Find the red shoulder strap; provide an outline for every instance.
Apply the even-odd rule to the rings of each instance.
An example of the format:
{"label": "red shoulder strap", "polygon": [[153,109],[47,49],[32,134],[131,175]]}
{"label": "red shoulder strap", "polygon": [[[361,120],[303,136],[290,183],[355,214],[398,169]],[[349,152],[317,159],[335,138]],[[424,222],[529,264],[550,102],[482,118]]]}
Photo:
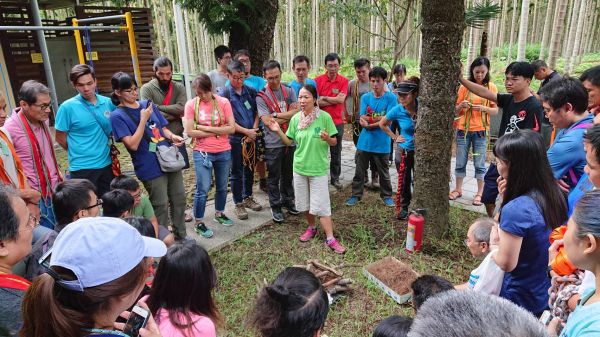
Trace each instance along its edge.
{"label": "red shoulder strap", "polygon": [[171,80],[168,91],[162,103],[162,105],[169,105],[170,101],[171,101],[172,93],[174,85],[173,86],[173,81]]}

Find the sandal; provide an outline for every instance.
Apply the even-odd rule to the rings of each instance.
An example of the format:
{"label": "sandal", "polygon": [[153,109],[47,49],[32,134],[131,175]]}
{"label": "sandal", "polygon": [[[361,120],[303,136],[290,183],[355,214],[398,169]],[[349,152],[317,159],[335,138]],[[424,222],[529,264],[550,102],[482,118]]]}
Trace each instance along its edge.
{"label": "sandal", "polygon": [[477,206],[481,206],[484,204],[481,201],[481,199],[482,195],[480,194],[476,194],[473,200],[472,205]]}
{"label": "sandal", "polygon": [[453,201],[461,197],[462,197],[462,193],[456,190],[453,190],[449,195],[449,200]]}

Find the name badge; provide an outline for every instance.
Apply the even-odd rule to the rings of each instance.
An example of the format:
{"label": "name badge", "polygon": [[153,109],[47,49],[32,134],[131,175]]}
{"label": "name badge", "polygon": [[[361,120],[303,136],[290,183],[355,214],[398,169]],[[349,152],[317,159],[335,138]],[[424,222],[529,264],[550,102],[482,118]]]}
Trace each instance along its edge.
{"label": "name badge", "polygon": [[157,143],[151,142],[149,144],[149,152],[155,153],[157,149]]}
{"label": "name badge", "polygon": [[339,93],[339,89],[335,88],[331,90],[333,91],[332,92],[337,95]]}
{"label": "name badge", "polygon": [[246,102],[245,100],[244,105],[246,108],[246,109],[250,110],[251,109],[251,105],[247,100]]}
{"label": "name badge", "polygon": [[110,116],[110,110],[109,112],[108,110],[104,112],[104,116],[107,118],[111,117]]}

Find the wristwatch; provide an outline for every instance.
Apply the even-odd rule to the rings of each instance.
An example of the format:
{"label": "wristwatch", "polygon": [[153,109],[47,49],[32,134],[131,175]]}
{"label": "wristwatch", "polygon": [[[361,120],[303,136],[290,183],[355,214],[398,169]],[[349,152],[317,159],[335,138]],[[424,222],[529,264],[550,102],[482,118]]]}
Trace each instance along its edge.
{"label": "wristwatch", "polygon": [[278,118],[278,113],[276,112],[274,112],[273,115],[274,118]]}

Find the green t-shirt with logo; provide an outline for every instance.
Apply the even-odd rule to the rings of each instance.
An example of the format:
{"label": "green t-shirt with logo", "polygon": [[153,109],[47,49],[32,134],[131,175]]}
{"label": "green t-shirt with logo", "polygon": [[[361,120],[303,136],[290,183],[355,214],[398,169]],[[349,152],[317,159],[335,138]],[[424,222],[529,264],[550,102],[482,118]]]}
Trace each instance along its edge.
{"label": "green t-shirt with logo", "polygon": [[301,112],[294,115],[290,121],[286,135],[295,141],[297,145],[294,155],[293,169],[295,173],[306,176],[326,176],[329,169],[329,162],[328,157],[329,149],[329,145],[320,138],[320,131],[327,130],[331,138],[337,134],[337,130],[331,116],[326,112],[321,110],[318,118],[305,129],[299,131],[298,127]]}
{"label": "green t-shirt with logo", "polygon": [[142,195],[141,197],[140,204],[132,209],[132,214],[135,216],[140,216],[149,219],[155,215],[153,208],[149,199],[146,195]]}

